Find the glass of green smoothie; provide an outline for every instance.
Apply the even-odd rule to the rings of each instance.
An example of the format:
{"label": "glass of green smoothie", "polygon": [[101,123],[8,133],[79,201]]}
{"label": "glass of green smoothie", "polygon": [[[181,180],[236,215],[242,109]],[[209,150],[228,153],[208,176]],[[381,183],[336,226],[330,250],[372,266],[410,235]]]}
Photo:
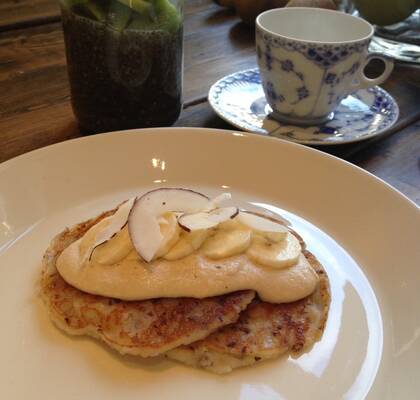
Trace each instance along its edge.
{"label": "glass of green smoothie", "polygon": [[183,32],[182,0],[60,0],[73,111],[82,130],[93,133],[144,127],[165,126],[173,124],[179,116],[182,104]]}

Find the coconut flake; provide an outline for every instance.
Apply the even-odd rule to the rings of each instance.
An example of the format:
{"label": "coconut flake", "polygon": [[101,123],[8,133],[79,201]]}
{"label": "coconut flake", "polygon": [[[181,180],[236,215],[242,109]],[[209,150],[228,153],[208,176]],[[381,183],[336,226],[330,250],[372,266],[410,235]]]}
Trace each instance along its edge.
{"label": "coconut flake", "polygon": [[225,192],[210,200],[209,204],[209,208],[201,211],[209,211],[218,207],[224,202],[230,200],[231,200],[232,196],[231,193]]}
{"label": "coconut flake", "polygon": [[[127,223],[130,212],[134,204],[135,198],[133,197],[121,204],[115,213],[99,222],[87,231],[85,235],[85,241],[88,241],[87,246],[82,246],[83,242],[82,238],[81,248],[83,248],[82,261],[82,265],[86,260],[90,260],[93,250],[98,246],[108,241],[122,229]],[[105,227],[102,229],[98,229],[100,223]],[[94,236],[89,243],[90,236]]]}
{"label": "coconut flake", "polygon": [[240,211],[237,217],[239,221],[250,228],[255,231],[266,232],[284,233],[285,235],[289,232],[287,228],[283,225],[279,223],[273,221],[269,219],[255,214],[251,212]]}
{"label": "coconut flake", "polygon": [[163,213],[171,211],[171,212],[194,213],[208,207],[210,201],[208,197],[198,192],[192,190],[180,188],[161,188],[146,193],[135,201],[128,218],[128,227],[132,243],[139,255],[147,262],[151,261],[162,244],[163,237],[160,230],[159,219]]}
{"label": "coconut flake", "polygon": [[215,227],[221,223],[233,218],[237,215],[239,211],[237,207],[225,207],[223,208],[217,208],[207,212],[200,212],[192,214],[185,214],[179,217],[178,222],[181,227],[188,232],[193,231],[204,229],[209,229]]}

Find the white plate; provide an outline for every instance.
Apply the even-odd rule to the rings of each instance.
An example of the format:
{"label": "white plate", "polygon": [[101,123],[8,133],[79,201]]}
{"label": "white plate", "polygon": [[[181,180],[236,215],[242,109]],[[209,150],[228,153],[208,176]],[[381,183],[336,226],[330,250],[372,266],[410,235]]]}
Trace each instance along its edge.
{"label": "white plate", "polygon": [[[235,132],[200,129],[160,129],[98,135],[66,142],[29,153],[0,165],[0,269],[1,323],[0,399],[102,399],[230,399],[253,400],[363,398],[368,392],[371,399],[414,399],[419,393],[420,316],[419,249],[420,211],[414,204],[386,184],[358,168],[323,153],[288,142]],[[222,377],[162,360],[142,361],[133,357],[122,357],[92,339],[68,337],[51,325],[36,290],[41,257],[51,238],[66,226],[78,222],[114,205],[126,197],[154,186],[191,186],[211,194],[229,190],[240,204],[252,208],[264,207],[283,214],[291,221],[326,268],[332,284],[331,311],[323,338],[311,351],[296,360],[283,358],[240,370]]]}
{"label": "white plate", "polygon": [[271,136],[299,143],[311,145],[335,145],[356,142],[379,136],[387,132],[398,120],[399,108],[392,96],[383,89],[377,86],[366,89],[361,89],[343,99],[335,111],[331,120],[320,126],[301,126],[289,125],[279,122],[271,116],[272,110],[267,103],[262,86],[258,68],[253,68],[226,76],[215,83],[210,89],[208,99],[210,104],[219,116],[239,129],[259,134]]}

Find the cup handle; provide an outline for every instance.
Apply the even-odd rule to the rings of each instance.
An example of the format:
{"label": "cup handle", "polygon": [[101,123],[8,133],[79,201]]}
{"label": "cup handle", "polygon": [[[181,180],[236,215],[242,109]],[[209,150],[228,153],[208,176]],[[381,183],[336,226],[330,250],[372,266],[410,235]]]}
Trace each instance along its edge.
{"label": "cup handle", "polygon": [[[358,75],[355,80],[352,87],[356,90],[361,89],[368,88],[373,86],[382,84],[390,75],[394,67],[394,63],[392,59],[386,57],[379,53],[369,53],[364,62],[358,71]],[[374,59],[379,59],[383,61],[385,65],[385,69],[380,76],[373,79],[368,78],[364,73],[364,70],[368,63]]]}

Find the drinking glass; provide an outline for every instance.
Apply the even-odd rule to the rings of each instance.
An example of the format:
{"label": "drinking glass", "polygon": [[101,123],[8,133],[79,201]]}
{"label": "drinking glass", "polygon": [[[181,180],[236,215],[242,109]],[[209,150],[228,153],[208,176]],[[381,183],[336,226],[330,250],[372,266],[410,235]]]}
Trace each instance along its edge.
{"label": "drinking glass", "polygon": [[183,22],[182,1],[178,0],[60,0],[68,70],[71,92],[71,99],[73,110],[81,128],[89,132],[100,132],[144,127],[165,126],[173,124],[178,117],[181,109],[183,52]]}

